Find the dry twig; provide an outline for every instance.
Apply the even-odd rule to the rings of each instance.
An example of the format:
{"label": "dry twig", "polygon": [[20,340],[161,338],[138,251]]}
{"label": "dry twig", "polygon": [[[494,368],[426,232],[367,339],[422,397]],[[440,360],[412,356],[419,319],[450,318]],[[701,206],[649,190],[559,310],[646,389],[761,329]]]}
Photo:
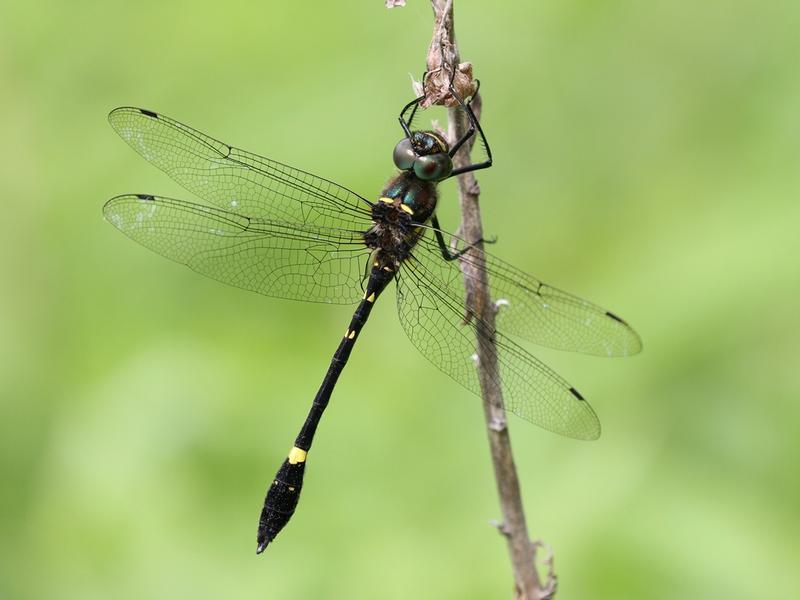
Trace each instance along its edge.
{"label": "dry twig", "polygon": [[[513,457],[503,404],[502,391],[497,384],[497,353],[494,347],[494,327],[496,306],[491,302],[488,283],[484,269],[483,234],[478,201],[480,190],[473,172],[457,176],[462,221],[459,230],[461,237],[469,242],[478,241],[469,251],[473,259],[461,262],[467,295],[466,302],[469,309],[488,330],[478,337],[476,365],[482,393],[485,418],[496,482],[504,520],[497,527],[507,540],[515,580],[516,598],[527,600],[546,600],[554,597],[557,585],[551,551],[545,562],[547,566],[547,581],[542,585],[536,566],[536,551],[543,546],[541,542],[532,543],[528,536],[519,483]],[[471,105],[476,118],[480,119],[482,102],[472,77],[472,64],[460,62],[453,24],[453,0],[431,0],[435,18],[434,32],[427,56],[427,75],[422,82],[415,84],[417,95],[426,95],[421,107],[437,104],[448,106],[449,136],[451,142],[460,138],[468,128],[467,118],[448,90],[451,77],[457,93],[463,98],[474,96]],[[454,167],[469,165],[473,139],[454,156]]]}

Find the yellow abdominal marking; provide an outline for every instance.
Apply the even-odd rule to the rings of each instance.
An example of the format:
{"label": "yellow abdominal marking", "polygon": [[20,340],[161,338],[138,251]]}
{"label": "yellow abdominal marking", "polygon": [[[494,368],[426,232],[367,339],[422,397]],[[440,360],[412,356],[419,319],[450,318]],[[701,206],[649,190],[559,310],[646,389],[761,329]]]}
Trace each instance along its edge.
{"label": "yellow abdominal marking", "polygon": [[353,330],[349,332],[348,339],[352,339],[354,338],[356,334],[355,330]]}
{"label": "yellow abdominal marking", "polygon": [[369,295],[369,296],[365,298],[368,302],[373,303],[374,303],[375,299],[375,294],[374,292]]}
{"label": "yellow abdominal marking", "polygon": [[297,447],[293,447],[289,452],[288,459],[290,464],[296,464],[305,462],[307,454],[307,452]]}
{"label": "yellow abdominal marking", "polygon": [[403,211],[407,212],[409,215],[413,215],[415,213],[414,212],[410,207],[405,204],[401,204],[400,207]]}

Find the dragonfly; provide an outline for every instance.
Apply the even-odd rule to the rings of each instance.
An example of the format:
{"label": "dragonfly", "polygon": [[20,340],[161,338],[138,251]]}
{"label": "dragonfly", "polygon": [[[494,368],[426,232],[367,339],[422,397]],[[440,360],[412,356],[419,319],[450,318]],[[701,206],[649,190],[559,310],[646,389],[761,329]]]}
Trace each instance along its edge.
{"label": "dragonfly", "polygon": [[[392,153],[396,169],[374,202],[329,180],[227,144],[164,115],[142,108],[120,107],[109,114],[110,125],[138,153],[204,202],[199,203],[148,194],[125,194],[110,199],[103,208],[105,218],[128,237],[161,255],[221,282],[272,297],[323,303],[357,305],[292,448],[268,486],[257,530],[257,553],[262,553],[291,519],[300,497],[308,454],[316,431],[337,382],[378,298],[394,281],[399,321],[410,340],[432,364],[473,393],[482,394],[476,367],[476,344],[483,338],[497,370],[488,377],[503,391],[505,409],[539,427],[572,438],[590,440],[600,437],[599,418],[580,392],[518,343],[520,338],[542,346],[603,356],[627,356],[641,351],[641,339],[625,320],[610,311],[544,283],[478,247],[479,241],[467,241],[442,229],[436,215],[437,185],[445,179],[492,166],[491,149],[471,106],[474,94],[465,102],[450,85],[451,92],[470,123],[465,135],[451,144],[437,131],[412,129],[412,122],[423,95],[404,106],[398,118],[404,134]],[[478,275],[489,280],[496,303],[495,323],[491,325],[465,301],[465,285]],[[474,136],[482,142],[487,159],[455,168],[452,157]]]}

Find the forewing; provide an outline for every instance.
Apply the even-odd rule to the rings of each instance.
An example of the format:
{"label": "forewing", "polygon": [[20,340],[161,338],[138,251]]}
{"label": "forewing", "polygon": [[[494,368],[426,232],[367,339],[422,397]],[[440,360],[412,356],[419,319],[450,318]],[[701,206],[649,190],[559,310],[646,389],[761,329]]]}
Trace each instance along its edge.
{"label": "forewing", "polygon": [[123,195],[111,199],[104,207],[105,218],[127,236],[158,253],[209,277],[231,285],[275,297],[319,302],[345,304],[357,302],[360,297],[360,285],[369,254],[360,233],[280,221],[251,218],[229,211],[174,199],[147,195]]}
{"label": "forewing", "polygon": [[[403,264],[398,275],[398,311],[401,323],[412,343],[436,366],[460,384],[477,395],[481,394],[475,359],[478,335],[485,335],[474,317],[465,323],[464,298],[454,293],[454,287],[443,280],[423,262],[410,256]],[[547,430],[566,436],[579,439],[596,439],[600,433],[600,425],[596,415],[590,406],[570,384],[522,348],[500,333],[496,333],[496,343],[493,352],[497,360],[499,373],[492,377],[492,382],[502,389],[506,409],[520,417]]]}
{"label": "forewing", "polygon": [[[548,285],[492,255],[485,252],[485,265],[494,301],[499,302],[496,323],[499,330],[547,347],[602,356],[625,356],[638,353],[642,349],[640,337],[624,320],[607,310],[571,294]],[[469,250],[457,260],[445,261],[438,245],[434,239],[422,238],[415,249],[415,255],[425,268],[438,276],[456,296],[464,298],[464,281],[459,262],[474,263],[476,259]]]}
{"label": "forewing", "polygon": [[212,204],[251,218],[274,219],[329,228],[341,227],[348,228],[370,221],[370,204],[365,199],[342,186],[300,170],[231,146],[170,118],[144,109],[123,107],[109,113],[109,122],[121,137],[136,151],[187,189]]}

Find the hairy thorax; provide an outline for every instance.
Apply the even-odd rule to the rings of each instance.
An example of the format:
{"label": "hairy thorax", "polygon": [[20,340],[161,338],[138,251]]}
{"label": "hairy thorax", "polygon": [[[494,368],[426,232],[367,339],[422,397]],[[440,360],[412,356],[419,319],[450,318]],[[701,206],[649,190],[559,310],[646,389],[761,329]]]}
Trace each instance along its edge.
{"label": "hairy thorax", "polygon": [[401,172],[387,182],[379,200],[373,207],[372,212],[373,225],[364,235],[365,244],[375,251],[376,261],[395,270],[408,255],[424,231],[419,225],[427,222],[433,214],[437,200],[436,187],[434,183],[420,180],[411,173]]}

